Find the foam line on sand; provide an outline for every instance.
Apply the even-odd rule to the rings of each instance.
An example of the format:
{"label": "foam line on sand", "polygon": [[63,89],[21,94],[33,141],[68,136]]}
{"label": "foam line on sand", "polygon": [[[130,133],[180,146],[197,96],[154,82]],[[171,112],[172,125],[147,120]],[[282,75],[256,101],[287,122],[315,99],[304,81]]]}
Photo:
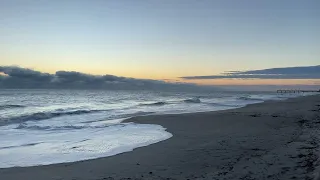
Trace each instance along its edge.
{"label": "foam line on sand", "polygon": [[157,115],[136,117],[126,121],[145,124],[158,124],[166,128],[168,132],[173,134],[172,138],[146,147],[138,148],[131,152],[109,157],[79,162],[33,167],[0,169],[0,179],[48,180],[52,179],[69,180],[73,179],[82,180],[100,180],[105,179],[109,180],[120,179],[158,179],[183,180],[187,179],[194,180],[214,179],[218,180],[227,179],[231,180],[250,179],[319,179],[319,163],[320,107],[320,95],[289,99],[284,101],[270,101],[259,104],[249,105],[243,108],[216,112],[197,113],[170,115]]}

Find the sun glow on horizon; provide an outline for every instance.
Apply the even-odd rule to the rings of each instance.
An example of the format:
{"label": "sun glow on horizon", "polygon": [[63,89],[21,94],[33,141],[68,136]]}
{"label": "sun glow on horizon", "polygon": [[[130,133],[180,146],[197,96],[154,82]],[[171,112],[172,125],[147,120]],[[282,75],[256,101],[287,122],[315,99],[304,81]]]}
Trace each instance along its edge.
{"label": "sun glow on horizon", "polygon": [[[120,70],[110,69],[102,67],[98,69],[84,68],[83,69],[69,68],[59,69],[46,67],[42,67],[25,67],[27,68],[45,73],[54,74],[58,71],[73,71],[93,75],[111,75],[131,78],[142,79],[150,79],[163,81],[173,83],[188,83],[200,85],[215,85],[219,86],[230,85],[320,85],[320,79],[284,79],[286,80],[280,79],[236,79],[238,78],[230,79],[186,79],[180,78],[175,74],[161,74],[163,73],[156,74],[151,72],[139,71],[140,70],[135,71],[131,69],[126,71],[125,69]],[[4,76],[8,76],[2,72],[0,72],[0,75]],[[221,74],[220,72],[216,74]]]}
{"label": "sun glow on horizon", "polygon": [[234,79],[194,80],[183,79],[178,77],[216,75],[228,71],[254,70],[281,67],[303,66],[307,65],[314,66],[319,64],[320,28],[318,8],[320,4],[318,1],[295,1],[285,0],[280,2],[276,0],[264,1],[254,1],[226,3],[225,1],[214,1],[206,0],[202,2],[194,1],[138,1],[120,1],[95,1],[77,0],[77,7],[70,1],[42,1],[24,0],[18,3],[11,0],[1,0],[0,5],[0,66],[7,66],[14,65],[46,72],[53,74],[59,70],[74,71],[97,75],[103,75],[107,74],[133,78],[162,80],[174,82],[193,83],[203,85],[223,85],[307,84],[319,84],[318,80]]}

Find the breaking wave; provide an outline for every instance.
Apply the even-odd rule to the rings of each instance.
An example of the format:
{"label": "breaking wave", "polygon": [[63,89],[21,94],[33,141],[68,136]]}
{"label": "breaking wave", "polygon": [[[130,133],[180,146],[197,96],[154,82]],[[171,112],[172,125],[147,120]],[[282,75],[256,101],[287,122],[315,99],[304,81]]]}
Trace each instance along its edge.
{"label": "breaking wave", "polygon": [[190,98],[192,99],[187,99],[183,101],[186,103],[201,103],[201,100],[198,98]]}
{"label": "breaking wave", "polygon": [[18,117],[14,117],[3,119],[3,122],[10,123],[20,123],[28,121],[37,121],[42,120],[49,119],[62,116],[69,115],[77,115],[93,113],[102,112],[108,110],[76,110],[76,111],[58,112],[40,112],[32,114],[19,116]]}

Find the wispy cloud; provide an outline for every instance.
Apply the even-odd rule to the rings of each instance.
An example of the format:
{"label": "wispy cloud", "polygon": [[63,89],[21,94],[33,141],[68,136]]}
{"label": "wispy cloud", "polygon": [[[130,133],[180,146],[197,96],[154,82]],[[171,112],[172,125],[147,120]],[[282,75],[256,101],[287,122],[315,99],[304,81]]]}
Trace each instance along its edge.
{"label": "wispy cloud", "polygon": [[182,77],[180,78],[187,79],[234,79],[232,78],[241,79],[320,79],[320,65],[316,66],[293,67],[275,68],[258,70],[242,71],[229,71],[219,75],[199,76],[190,76]]}
{"label": "wispy cloud", "polygon": [[80,72],[70,71],[58,71],[54,74],[45,73],[37,71],[30,69],[12,66],[0,66],[0,88],[29,88],[33,89],[35,88],[39,89],[44,88],[57,88],[80,89],[98,89],[135,90],[182,90],[201,90],[212,89],[212,87],[207,87],[199,86],[194,84],[182,83],[170,83],[162,81],[157,80],[141,79],[130,78],[126,77],[122,77],[111,75],[97,75],[85,74]]}

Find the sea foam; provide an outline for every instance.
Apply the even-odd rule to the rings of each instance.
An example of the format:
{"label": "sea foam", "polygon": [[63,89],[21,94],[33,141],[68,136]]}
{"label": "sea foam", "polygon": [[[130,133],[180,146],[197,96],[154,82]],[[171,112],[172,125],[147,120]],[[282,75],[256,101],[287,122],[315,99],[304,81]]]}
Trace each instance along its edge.
{"label": "sea foam", "polygon": [[128,123],[122,123],[122,119],[153,114],[174,114],[223,110],[243,107],[249,104],[257,103],[269,100],[281,100],[292,97],[299,96],[298,94],[252,93],[225,93],[221,92],[205,93],[155,92],[139,91],[110,91],[46,90],[26,90],[22,91],[16,90],[0,92],[0,168],[19,166],[29,166],[71,162],[109,156],[133,150],[135,148],[145,146],[170,138],[172,135],[159,125],[151,125]]}
{"label": "sea foam", "polygon": [[[121,123],[108,126],[101,128],[94,128],[94,126],[88,126],[88,128],[74,129],[62,129],[58,131],[49,131],[41,129],[13,129],[6,126],[1,127],[0,146],[0,168],[5,168],[18,166],[23,167],[29,166],[44,165],[78,161],[110,156],[125,152],[131,151],[136,148],[145,146],[165,140],[173,136],[164,130],[166,129],[159,125],[140,124],[128,123]],[[104,122],[99,122],[100,127]]]}

